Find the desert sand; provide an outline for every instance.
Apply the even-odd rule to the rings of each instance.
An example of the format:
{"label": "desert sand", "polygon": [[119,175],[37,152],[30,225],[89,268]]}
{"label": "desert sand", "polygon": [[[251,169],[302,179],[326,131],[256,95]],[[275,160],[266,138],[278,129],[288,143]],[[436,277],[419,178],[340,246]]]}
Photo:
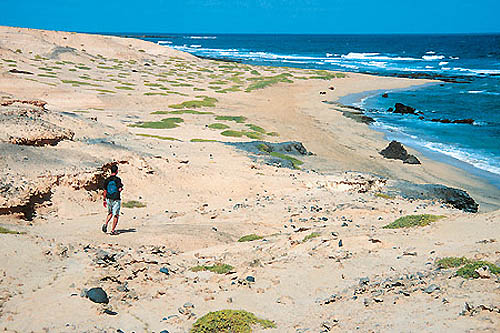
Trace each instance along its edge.
{"label": "desert sand", "polygon": [[[189,332],[195,322],[208,312],[229,309],[245,310],[275,323],[275,328],[252,327],[257,332],[324,332],[333,331],[388,332],[496,332],[500,330],[500,278],[493,269],[500,264],[500,191],[485,181],[446,164],[431,160],[408,148],[422,163],[412,166],[377,153],[390,143],[366,124],[342,115],[353,110],[335,103],[339,97],[358,92],[409,87],[430,81],[300,69],[265,67],[203,59],[145,41],[116,37],[4,27],[0,27],[0,225],[5,233],[0,234],[0,331],[18,332]],[[100,231],[107,211],[102,206],[102,182],[115,162],[124,185],[117,237]],[[400,187],[410,184],[438,184],[466,191],[480,207],[478,212],[463,211],[459,205],[437,199],[416,199],[403,195]],[[400,217],[418,214],[434,214],[442,218],[426,226],[395,229],[382,228]],[[449,257],[465,257],[472,261],[488,261],[473,268],[474,278],[465,278],[456,273],[459,268],[445,267],[438,260]],[[101,287],[109,296],[109,304],[98,304],[85,297],[87,289]],[[220,264],[232,266],[221,274],[192,268]],[[273,144],[285,142],[285,151],[271,153]],[[259,239],[238,243],[239,238],[255,233]],[[243,143],[256,141],[252,154]]]}

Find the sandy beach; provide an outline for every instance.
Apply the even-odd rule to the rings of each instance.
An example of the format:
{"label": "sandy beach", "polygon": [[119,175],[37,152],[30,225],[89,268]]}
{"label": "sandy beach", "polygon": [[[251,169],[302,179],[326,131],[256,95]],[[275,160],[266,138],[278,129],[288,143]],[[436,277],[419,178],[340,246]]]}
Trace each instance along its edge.
{"label": "sandy beach", "polygon": [[[275,328],[254,327],[254,332],[324,332],[333,331],[388,332],[496,332],[500,329],[499,286],[500,190],[479,178],[406,147],[422,164],[408,164],[378,154],[389,144],[382,134],[371,129],[358,112],[335,102],[342,96],[365,91],[403,88],[424,84],[431,81],[290,68],[266,67],[204,59],[138,39],[7,27],[0,27],[0,231],[0,331],[18,332],[189,332],[195,322],[209,312],[227,309],[244,310],[274,322]],[[117,164],[124,187],[117,237],[100,231],[107,211],[102,206],[102,183],[112,164]],[[383,228],[401,217],[431,213],[438,218],[428,225],[408,228]],[[88,299],[88,289],[101,287],[109,298],[109,304],[97,304]],[[454,267],[442,263],[450,257],[470,260]],[[462,277],[457,270],[471,265],[473,277]],[[231,266],[219,274],[206,268],[225,264]],[[246,235],[257,235],[253,241],[240,241]],[[438,184],[444,187],[426,187],[421,184]]]}

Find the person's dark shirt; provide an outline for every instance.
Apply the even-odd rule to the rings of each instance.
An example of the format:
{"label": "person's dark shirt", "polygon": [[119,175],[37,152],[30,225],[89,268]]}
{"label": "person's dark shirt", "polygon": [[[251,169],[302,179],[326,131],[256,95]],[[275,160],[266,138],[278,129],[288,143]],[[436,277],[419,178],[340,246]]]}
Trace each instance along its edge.
{"label": "person's dark shirt", "polygon": [[123,185],[120,178],[116,176],[112,175],[105,180],[104,186],[104,190],[106,190],[107,192],[109,182],[113,180],[115,181],[117,188],[117,192],[112,194],[111,195],[108,191],[106,194],[106,198],[112,200],[120,200],[121,198],[119,189],[123,188]]}

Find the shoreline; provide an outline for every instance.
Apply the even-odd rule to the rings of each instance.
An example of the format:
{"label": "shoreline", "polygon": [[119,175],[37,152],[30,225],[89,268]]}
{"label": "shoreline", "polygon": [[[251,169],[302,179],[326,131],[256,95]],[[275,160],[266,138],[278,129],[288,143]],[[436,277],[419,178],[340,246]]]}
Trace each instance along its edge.
{"label": "shoreline", "polygon": [[[457,167],[472,175],[482,178],[489,183],[499,189],[500,189],[500,175],[495,174],[486,170],[481,169],[469,163],[440,152],[434,151],[417,144],[412,140],[407,138],[406,135],[378,128],[377,129],[372,123],[369,127],[378,132],[384,133],[384,137],[389,141],[396,140],[420,152],[425,156],[438,162],[442,162],[452,166]],[[383,93],[390,93],[396,91],[411,90],[413,87],[405,88],[387,90],[383,89],[363,92],[363,93],[350,94],[339,98],[336,101],[342,104],[362,108],[363,101],[367,98],[376,96]],[[416,87],[419,89],[437,84],[438,83],[428,83]]]}

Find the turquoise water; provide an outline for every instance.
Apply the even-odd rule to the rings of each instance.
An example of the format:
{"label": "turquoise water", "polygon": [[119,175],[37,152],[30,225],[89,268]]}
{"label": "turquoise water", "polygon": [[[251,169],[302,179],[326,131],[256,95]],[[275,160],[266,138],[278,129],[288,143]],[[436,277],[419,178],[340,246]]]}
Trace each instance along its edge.
{"label": "turquoise water", "polygon": [[[199,56],[239,61],[252,64],[349,71],[391,76],[440,78],[448,82],[411,89],[389,92],[389,98],[382,98],[379,92],[352,102],[368,110],[368,114],[378,121],[371,126],[416,147],[446,157],[451,161],[457,161],[467,168],[486,174],[493,183],[500,184],[500,34],[480,35],[476,34],[452,35],[262,35],[240,34],[157,34],[150,36],[143,34],[125,34],[145,39]],[[404,115],[387,112],[397,101],[411,106],[424,113],[425,120],[420,120],[414,115]],[[446,124],[427,121],[432,118],[456,120],[470,118],[474,119],[474,124]]]}

